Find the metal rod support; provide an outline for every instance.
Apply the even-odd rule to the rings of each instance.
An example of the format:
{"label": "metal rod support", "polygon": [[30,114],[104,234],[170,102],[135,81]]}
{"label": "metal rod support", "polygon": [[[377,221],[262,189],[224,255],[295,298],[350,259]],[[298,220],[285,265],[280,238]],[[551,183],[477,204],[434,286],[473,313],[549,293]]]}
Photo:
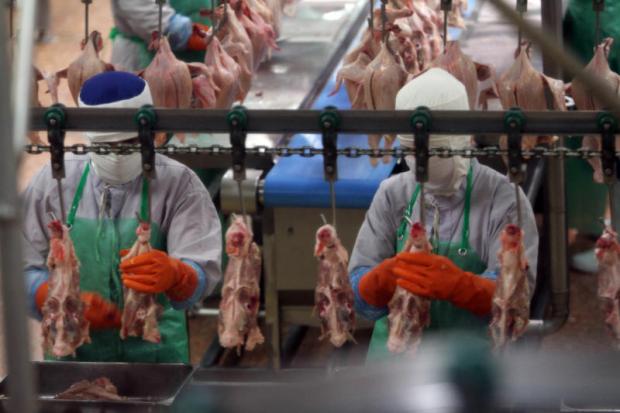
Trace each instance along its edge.
{"label": "metal rod support", "polygon": [[[23,141],[27,117],[26,99],[21,99],[21,108],[11,104],[10,96],[11,74],[6,57],[8,44],[6,30],[0,30],[0,69],[0,93],[0,123],[4,129],[1,139],[6,149],[0,152],[0,272],[2,276],[2,306],[4,321],[5,359],[7,360],[9,377],[8,388],[10,400],[7,411],[30,413],[36,410],[35,387],[30,359],[30,350],[27,317],[27,304],[21,256],[21,248],[22,238],[19,202],[17,192],[17,157],[13,149],[13,142]],[[30,42],[27,48],[27,57],[24,50],[20,49],[19,68],[26,69],[20,73],[31,73],[31,54],[36,7],[35,0],[24,0],[22,4],[20,45]],[[6,21],[6,7],[0,7],[0,21]],[[17,90],[28,90],[28,86],[21,84]],[[30,76],[20,76],[29,85]],[[16,112],[12,114],[11,107],[14,107]],[[15,116],[20,111],[22,118]],[[12,136],[12,132],[22,135]],[[29,96],[28,92],[20,97]],[[17,125],[13,126],[14,118]]]}
{"label": "metal rod support", "polygon": [[[554,112],[548,111],[523,111],[528,123],[522,129],[522,134],[551,135],[568,135],[599,134],[597,123],[597,112],[589,111]],[[505,134],[504,111],[432,111],[433,123],[429,128],[429,134]],[[248,119],[246,133],[321,133],[322,129],[317,121],[322,111],[317,110],[247,110]],[[230,128],[227,120],[228,110],[176,109],[156,109],[158,121],[154,131],[183,132],[229,132]],[[411,133],[410,111],[367,111],[351,110],[340,111],[341,123],[338,130],[339,134],[352,133]],[[134,119],[136,111],[131,109],[99,109],[67,108],[66,131],[137,131]],[[46,108],[31,108],[31,130],[46,130],[47,128],[43,118]],[[620,118],[620,112],[609,112]],[[19,149],[23,147],[20,141]]]}

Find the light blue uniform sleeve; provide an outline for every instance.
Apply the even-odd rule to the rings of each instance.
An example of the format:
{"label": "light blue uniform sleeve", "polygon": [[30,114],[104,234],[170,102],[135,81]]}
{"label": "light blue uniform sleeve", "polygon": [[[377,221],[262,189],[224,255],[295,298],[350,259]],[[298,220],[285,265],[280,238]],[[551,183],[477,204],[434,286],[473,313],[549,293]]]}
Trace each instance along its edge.
{"label": "light blue uniform sleeve", "polygon": [[356,312],[363,317],[370,320],[377,320],[387,315],[388,313],[388,308],[386,307],[381,308],[370,305],[362,298],[359,292],[359,284],[362,277],[371,270],[371,267],[356,267],[350,274],[350,279],[354,294],[354,304]]}
{"label": "light blue uniform sleeve", "polygon": [[196,289],[190,298],[184,301],[178,301],[170,300],[171,306],[176,310],[185,310],[189,309],[202,298],[206,291],[207,287],[207,278],[205,272],[200,265],[190,260],[182,259],[181,261],[190,266],[195,270],[198,277],[198,285]]}
{"label": "light blue uniform sleeve", "polygon": [[172,49],[176,51],[181,51],[186,49],[187,43],[192,33],[193,28],[191,19],[189,17],[176,13],[171,18],[168,23],[167,29],[165,31]]}
{"label": "light blue uniform sleeve", "polygon": [[41,320],[41,314],[38,308],[37,308],[35,300],[36,292],[41,285],[48,280],[49,274],[47,270],[38,268],[29,268],[24,271],[26,286],[28,307],[30,311],[31,316],[36,319]]}

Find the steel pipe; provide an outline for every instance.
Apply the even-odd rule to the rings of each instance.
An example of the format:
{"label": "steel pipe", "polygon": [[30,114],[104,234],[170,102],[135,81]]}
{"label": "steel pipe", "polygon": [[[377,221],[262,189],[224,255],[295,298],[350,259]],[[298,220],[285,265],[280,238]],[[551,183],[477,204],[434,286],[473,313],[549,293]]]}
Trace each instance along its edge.
{"label": "steel pipe", "polygon": [[[439,134],[499,134],[506,133],[503,111],[432,111],[432,123],[429,128],[430,133]],[[599,134],[596,111],[555,112],[551,111],[529,111],[524,113],[526,120],[522,133],[527,134],[552,135],[581,134]],[[248,119],[247,126],[248,133],[321,133],[319,118],[322,111],[316,110],[247,110]],[[177,132],[230,132],[226,118],[229,112],[225,110],[169,109],[157,109],[157,123],[154,130]],[[412,111],[364,111],[350,110],[339,112],[342,118],[337,133],[412,133],[411,120]],[[130,109],[99,109],[67,108],[66,131],[136,131],[137,137],[137,129],[134,119],[137,111]],[[45,108],[32,108],[31,130],[46,130],[44,119]],[[615,115],[620,119],[620,111]]]}
{"label": "steel pipe", "polygon": [[[10,96],[11,74],[7,60],[9,46],[6,30],[0,30],[0,73],[4,74],[0,79],[0,124],[5,129],[1,139],[5,150],[0,151],[0,272],[2,276],[2,288],[5,350],[9,376],[9,411],[30,413],[36,410],[35,388],[30,360],[30,348],[28,334],[27,305],[21,255],[22,238],[19,202],[17,194],[16,155],[13,150],[14,142],[22,142],[26,128],[26,118],[17,116],[20,112],[19,107],[15,106],[15,116],[16,126],[12,124],[14,118],[12,113]],[[24,38],[32,40],[35,7],[34,0],[24,0],[21,18],[21,42],[23,47]],[[30,48],[20,49],[20,67],[26,64],[26,70],[21,72],[31,74],[30,59],[31,43]],[[17,80],[17,90],[29,90],[22,79],[28,84],[31,80],[30,76],[20,76]],[[29,102],[23,97],[31,95],[22,93],[21,108],[27,111]],[[6,21],[6,8],[0,6],[0,21]],[[24,53],[30,55],[25,58]]]}

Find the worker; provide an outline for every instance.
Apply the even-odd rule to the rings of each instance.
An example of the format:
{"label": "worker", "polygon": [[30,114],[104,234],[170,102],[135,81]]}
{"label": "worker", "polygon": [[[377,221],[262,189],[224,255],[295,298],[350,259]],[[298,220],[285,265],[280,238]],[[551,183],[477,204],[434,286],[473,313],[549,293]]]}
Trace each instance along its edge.
{"label": "worker", "polygon": [[[412,293],[432,299],[429,330],[463,329],[486,330],[499,267],[500,233],[508,223],[517,223],[517,205],[514,187],[506,177],[473,159],[455,156],[446,158],[430,157],[428,182],[424,185],[424,199],[421,198],[420,186],[412,172],[407,171],[393,176],[382,182],[374,197],[357,237],[349,265],[350,276],[355,296],[356,311],[364,317],[376,321],[368,355],[368,360],[380,360],[387,356],[386,341],[388,336],[387,305],[398,284]],[[397,94],[395,106],[399,110],[411,110],[424,105],[432,110],[469,110],[468,98],[465,86],[445,70],[435,68],[427,71],[404,86]],[[528,277],[531,293],[534,286],[537,261],[538,235],[532,208],[523,192],[519,189],[525,252],[529,264]],[[420,221],[419,202],[424,202],[426,231],[433,246],[433,254],[402,252],[412,222]],[[465,149],[470,143],[470,136],[429,135],[429,148]],[[413,135],[399,135],[400,145],[412,148]],[[410,170],[414,171],[415,159],[408,155],[405,160]]]}
{"label": "worker", "polygon": [[[123,70],[136,71],[144,69],[150,63],[155,53],[148,48],[154,31],[158,30],[159,20],[159,9],[157,3],[153,0],[112,0],[112,9],[115,25],[110,36],[113,41],[111,63]],[[209,30],[210,18],[204,14],[211,8],[211,0],[170,0],[169,4],[164,4],[162,8],[162,33],[167,36],[173,51],[178,58],[185,61],[204,61],[204,55],[207,44],[205,33]]]}
{"label": "worker", "polygon": [[[24,193],[24,228],[25,274],[32,312],[38,319],[47,296],[49,275],[46,263],[50,238],[46,227],[50,210],[57,217],[61,217],[60,202],[64,198],[68,224],[79,262],[81,298],[85,305],[85,317],[90,324],[91,343],[82,345],[76,352],[78,361],[131,362],[189,362],[188,340],[185,310],[212,292],[220,279],[221,233],[220,221],[209,194],[197,177],[189,168],[160,154],[155,157],[156,178],[147,182],[142,176],[141,154],[137,152],[127,155],[91,153],[87,155],[66,155],[61,199],[49,167],[44,167],[33,179]],[[136,108],[153,103],[148,84],[133,74],[122,72],[107,72],[95,76],[85,82],[79,94],[79,106],[83,108]],[[163,312],[159,319],[161,342],[156,344],[132,337],[121,341],[119,331],[124,287],[140,292],[157,294],[159,303],[163,304]],[[137,212],[150,208],[151,244],[154,250],[120,263],[121,251],[131,247],[136,240]],[[137,143],[137,132],[87,132],[86,136],[91,145],[127,143]]]}

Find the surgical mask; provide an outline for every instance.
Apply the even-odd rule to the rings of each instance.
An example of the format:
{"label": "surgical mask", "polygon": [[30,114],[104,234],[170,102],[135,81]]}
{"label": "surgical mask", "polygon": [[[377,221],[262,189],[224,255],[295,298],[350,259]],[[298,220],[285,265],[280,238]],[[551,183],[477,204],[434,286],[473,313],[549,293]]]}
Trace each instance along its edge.
{"label": "surgical mask", "polygon": [[[447,196],[453,195],[460,187],[468,171],[470,164],[470,159],[458,156],[446,158],[432,157],[429,160],[428,173],[428,180],[425,184],[425,190],[434,195]],[[415,171],[415,158],[412,154],[405,157],[405,161],[412,173]]]}
{"label": "surgical mask", "polygon": [[119,185],[130,182],[140,175],[142,171],[141,155],[138,151],[127,155],[111,154],[104,155],[92,153],[90,155],[95,172],[98,177],[105,182],[111,185]]}

